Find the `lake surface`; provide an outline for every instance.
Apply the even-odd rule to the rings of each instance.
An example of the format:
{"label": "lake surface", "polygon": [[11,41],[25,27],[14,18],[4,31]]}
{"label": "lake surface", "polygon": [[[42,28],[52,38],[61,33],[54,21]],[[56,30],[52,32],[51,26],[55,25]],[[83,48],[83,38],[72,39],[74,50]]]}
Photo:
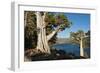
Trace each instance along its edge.
{"label": "lake surface", "polygon": [[[80,50],[79,45],[73,44],[55,44],[57,45],[53,45],[52,48],[60,49],[66,51],[66,53],[72,53],[76,55],[76,56],[80,56]],[[85,56],[91,57],[90,56],[90,48],[84,48]]]}

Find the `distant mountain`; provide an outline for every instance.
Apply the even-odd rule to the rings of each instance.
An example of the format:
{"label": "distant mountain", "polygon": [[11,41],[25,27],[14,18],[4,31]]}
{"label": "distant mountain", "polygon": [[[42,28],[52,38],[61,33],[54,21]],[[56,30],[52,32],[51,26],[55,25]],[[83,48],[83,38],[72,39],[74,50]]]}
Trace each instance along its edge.
{"label": "distant mountain", "polygon": [[58,44],[66,43],[70,43],[70,39],[68,38],[58,38],[56,42]]}

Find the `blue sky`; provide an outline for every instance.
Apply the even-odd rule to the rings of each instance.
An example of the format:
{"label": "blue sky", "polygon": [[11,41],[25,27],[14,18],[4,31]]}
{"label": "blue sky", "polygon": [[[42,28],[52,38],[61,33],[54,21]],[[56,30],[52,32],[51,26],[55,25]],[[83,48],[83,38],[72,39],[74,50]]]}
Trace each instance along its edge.
{"label": "blue sky", "polygon": [[84,32],[88,32],[86,31],[90,30],[90,14],[76,13],[64,13],[64,15],[68,17],[68,19],[72,22],[72,26],[70,28],[66,28],[65,30],[58,33],[57,36],[59,38],[68,38],[70,36],[70,32],[75,32],[79,30],[83,30]]}

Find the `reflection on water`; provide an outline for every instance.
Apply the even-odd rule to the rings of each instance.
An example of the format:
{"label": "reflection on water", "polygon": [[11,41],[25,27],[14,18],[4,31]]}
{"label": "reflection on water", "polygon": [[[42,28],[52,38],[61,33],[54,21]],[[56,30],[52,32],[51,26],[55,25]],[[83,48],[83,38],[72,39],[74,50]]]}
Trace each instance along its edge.
{"label": "reflection on water", "polygon": [[[61,49],[66,51],[66,53],[72,53],[76,55],[76,56],[80,56],[80,50],[79,45],[73,44],[55,44],[57,45],[53,45],[52,48]],[[85,56],[90,57],[90,48],[84,48],[84,49],[85,54],[84,52]]]}

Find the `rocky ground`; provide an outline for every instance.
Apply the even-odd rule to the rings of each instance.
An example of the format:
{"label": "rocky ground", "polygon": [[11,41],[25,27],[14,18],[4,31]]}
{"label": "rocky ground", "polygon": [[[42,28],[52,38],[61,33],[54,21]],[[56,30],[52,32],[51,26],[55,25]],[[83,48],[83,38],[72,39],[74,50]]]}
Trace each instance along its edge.
{"label": "rocky ground", "polygon": [[71,59],[87,59],[84,57],[75,56],[73,53],[67,53],[63,50],[61,50],[51,49],[51,54],[42,53],[38,51],[35,49],[30,49],[26,51],[25,50],[25,54],[24,61],[37,61],[50,60],[58,60]]}

